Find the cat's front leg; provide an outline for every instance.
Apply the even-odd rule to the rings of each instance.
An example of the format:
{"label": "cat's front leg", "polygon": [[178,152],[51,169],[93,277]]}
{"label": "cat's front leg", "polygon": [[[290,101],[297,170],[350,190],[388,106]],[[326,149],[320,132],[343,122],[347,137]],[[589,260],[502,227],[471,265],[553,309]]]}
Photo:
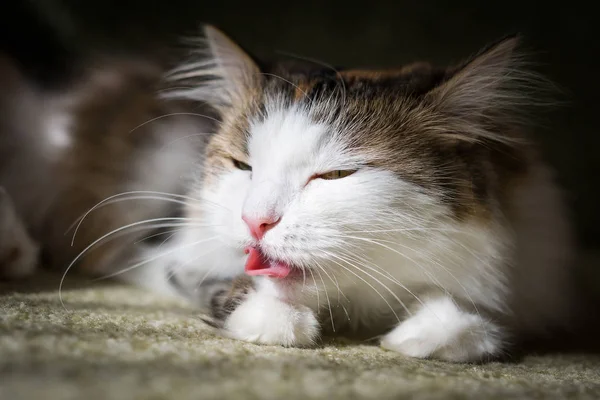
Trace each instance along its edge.
{"label": "cat's front leg", "polygon": [[220,329],[224,336],[253,343],[299,347],[304,347],[313,345],[319,334],[319,324],[313,310],[303,305],[293,305],[283,300],[275,284],[267,278],[255,280],[246,276],[241,276],[234,280],[231,289],[227,292],[218,293],[214,297],[211,305],[212,325]]}
{"label": "cat's front leg", "polygon": [[502,350],[504,334],[503,330],[477,312],[468,312],[463,309],[449,297],[441,296],[424,301],[418,308],[416,312],[386,335],[382,340],[381,345],[385,348],[399,352],[407,356],[418,358],[431,358],[454,362],[475,362],[487,360],[498,356]]}

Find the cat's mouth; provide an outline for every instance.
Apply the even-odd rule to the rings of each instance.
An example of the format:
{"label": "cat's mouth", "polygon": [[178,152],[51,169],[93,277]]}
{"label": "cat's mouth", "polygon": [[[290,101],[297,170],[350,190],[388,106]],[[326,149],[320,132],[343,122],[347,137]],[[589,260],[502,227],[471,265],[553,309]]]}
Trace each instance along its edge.
{"label": "cat's mouth", "polygon": [[282,261],[273,259],[264,254],[259,247],[247,247],[244,252],[249,255],[245,265],[245,273],[252,276],[265,275],[273,278],[277,278],[281,279],[297,275],[302,272],[299,268]]}

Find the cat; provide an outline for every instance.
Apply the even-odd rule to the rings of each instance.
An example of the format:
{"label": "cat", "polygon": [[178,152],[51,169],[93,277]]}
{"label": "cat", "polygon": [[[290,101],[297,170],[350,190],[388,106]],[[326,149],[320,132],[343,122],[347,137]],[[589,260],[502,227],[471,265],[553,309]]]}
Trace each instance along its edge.
{"label": "cat", "polygon": [[[180,260],[196,258],[207,274],[216,272],[222,279],[246,272],[212,297],[209,323],[227,337],[263,344],[312,347],[323,334],[375,335],[383,347],[408,356],[458,362],[474,362],[502,357],[520,338],[541,335],[568,324],[574,314],[571,283],[572,234],[567,212],[550,168],[545,165],[527,130],[532,110],[545,103],[537,92],[544,89],[544,80],[526,68],[517,36],[502,39],[459,65],[442,69],[422,62],[394,70],[340,70],[319,67],[310,71],[280,66],[264,68],[224,33],[210,26],[205,29],[205,45],[197,59],[190,59],[168,77],[184,89],[165,92],[165,97],[209,103],[216,109],[222,122],[208,142],[200,186],[190,190],[190,197],[201,199],[188,207],[187,216],[207,223],[176,238],[173,245],[187,247],[179,253]],[[187,267],[173,275],[180,282],[192,282]],[[205,242],[199,256],[190,243]]]}
{"label": "cat", "polygon": [[[421,62],[395,70],[359,70],[260,63],[218,29],[208,25],[188,60],[165,74],[138,62],[95,68],[53,101],[18,109],[37,109],[35,117],[24,115],[17,120],[38,125],[28,128],[12,121],[7,131],[42,132],[33,142],[51,147],[0,169],[0,185],[4,185],[33,237],[50,255],[50,263],[114,276],[155,291],[190,298],[209,315],[204,319],[226,337],[257,343],[290,346],[314,346],[323,334],[378,337],[383,347],[408,356],[459,362],[481,361],[503,356],[520,337],[542,334],[554,327],[568,325],[573,311],[570,288],[571,231],[559,189],[527,133],[530,110],[539,104],[535,89],[542,80],[526,69],[518,52],[518,37],[504,39],[457,66],[442,69]],[[145,238],[153,225],[176,230],[163,245],[132,246],[130,241],[113,240],[95,250],[96,244],[133,229],[135,239]],[[81,221],[73,248],[64,235],[73,221]],[[183,217],[168,219],[171,203],[182,204]],[[31,174],[20,175],[24,161],[32,164]],[[187,137],[198,134],[203,143],[192,146]],[[210,118],[193,117],[197,109]],[[164,148],[167,143],[179,144],[167,152]],[[123,138],[133,136],[139,139],[131,144]]]}

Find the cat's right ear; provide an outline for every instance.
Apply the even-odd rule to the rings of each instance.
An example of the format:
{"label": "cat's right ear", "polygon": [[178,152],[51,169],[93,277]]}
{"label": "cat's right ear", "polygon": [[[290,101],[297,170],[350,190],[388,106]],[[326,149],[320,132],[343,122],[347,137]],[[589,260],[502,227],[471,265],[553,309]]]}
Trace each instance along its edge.
{"label": "cat's right ear", "polygon": [[173,85],[172,89],[167,88],[163,97],[172,98],[179,98],[204,102],[209,104],[219,110],[226,108],[243,101],[260,85],[260,69],[247,53],[224,33],[213,26],[207,25],[204,29],[204,36],[200,41],[196,41],[195,46],[192,50],[192,57],[167,75],[166,79]]}

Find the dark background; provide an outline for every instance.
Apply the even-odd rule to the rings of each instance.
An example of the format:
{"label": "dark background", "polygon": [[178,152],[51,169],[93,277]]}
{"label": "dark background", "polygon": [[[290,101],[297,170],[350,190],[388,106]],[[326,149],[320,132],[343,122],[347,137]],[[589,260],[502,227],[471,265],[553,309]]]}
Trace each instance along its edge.
{"label": "dark background", "polygon": [[440,64],[460,61],[488,43],[515,32],[524,34],[526,47],[532,50],[538,69],[561,87],[560,100],[564,102],[536,132],[550,162],[557,168],[561,182],[566,189],[581,241],[585,246],[600,248],[599,178],[600,166],[597,156],[600,143],[596,119],[600,112],[598,74],[600,70],[597,18],[591,7],[575,2],[544,2],[524,0],[495,2],[473,1],[412,1],[314,2],[283,1],[275,2],[177,0],[147,1],[80,0],[2,0],[0,7],[0,48],[18,55],[23,63],[42,84],[51,85],[69,76],[70,67],[83,55],[98,51],[118,52],[127,51],[153,52],[177,44],[179,36],[198,32],[199,23],[210,22],[218,26],[259,57],[273,57],[277,51],[284,51],[336,65],[374,67],[396,66],[416,60],[429,60]]}

